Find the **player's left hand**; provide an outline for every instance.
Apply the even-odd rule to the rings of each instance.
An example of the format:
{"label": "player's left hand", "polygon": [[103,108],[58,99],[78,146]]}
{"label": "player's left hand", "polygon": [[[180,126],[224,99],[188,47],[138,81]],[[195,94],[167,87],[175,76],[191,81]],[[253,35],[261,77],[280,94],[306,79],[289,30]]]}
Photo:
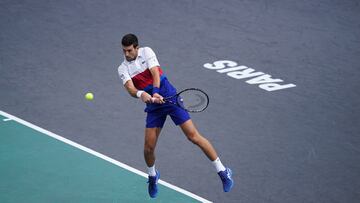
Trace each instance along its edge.
{"label": "player's left hand", "polygon": [[156,93],[154,95],[153,93],[152,99],[153,103],[161,104],[165,103],[164,99],[163,98],[160,94]]}

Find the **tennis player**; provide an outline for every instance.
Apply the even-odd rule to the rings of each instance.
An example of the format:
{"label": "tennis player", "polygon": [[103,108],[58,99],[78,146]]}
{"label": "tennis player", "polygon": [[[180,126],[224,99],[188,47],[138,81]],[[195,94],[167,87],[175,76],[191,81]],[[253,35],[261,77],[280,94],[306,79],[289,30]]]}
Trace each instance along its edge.
{"label": "tennis player", "polygon": [[160,177],[159,171],[155,169],[155,149],[158,138],[165,122],[167,116],[169,115],[175,124],[178,125],[189,140],[200,148],[211,161],[222,181],[224,192],[229,192],[233,186],[232,173],[230,169],[225,167],[221,162],[214,148],[209,141],[200,134],[193,123],[188,112],[181,108],[175,105],[163,102],[164,97],[172,96],[176,94],[176,90],[168,80],[160,66],[156,56],[152,49],[148,47],[139,47],[138,40],[134,34],[128,34],[122,37],[122,47],[124,55],[124,60],[118,68],[118,72],[125,88],[132,97],[139,98],[146,104],[145,112],[147,112],[145,133],[144,156],[148,169],[148,190],[150,197],[155,198],[158,192],[157,183]]}

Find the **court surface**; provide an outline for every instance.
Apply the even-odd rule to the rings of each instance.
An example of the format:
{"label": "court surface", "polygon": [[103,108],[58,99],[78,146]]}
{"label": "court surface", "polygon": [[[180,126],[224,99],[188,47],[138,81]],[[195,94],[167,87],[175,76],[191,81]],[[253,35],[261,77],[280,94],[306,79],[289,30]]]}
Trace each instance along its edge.
{"label": "court surface", "polygon": [[[145,106],[138,100],[130,97],[121,84],[117,69],[123,58],[120,42],[122,36],[130,32],[138,35],[141,46],[149,46],[154,50],[165,74],[178,90],[193,87],[202,89],[209,94],[210,102],[205,112],[190,115],[200,132],[212,142],[224,164],[233,170],[235,185],[230,193],[223,193],[220,180],[213,166],[201,151],[187,140],[180,130],[168,119],[161,133],[156,151],[156,166],[161,173],[162,180],[213,202],[227,203],[296,202],[360,202],[360,25],[360,2],[353,0],[330,0],[278,1],[258,0],[196,1],[192,0],[176,1],[124,1],[110,0],[96,1],[0,0],[0,110],[6,112],[140,171],[147,172],[143,156]],[[33,150],[40,157],[43,165],[55,165],[61,170],[55,171],[47,167],[41,169],[31,182],[38,183],[38,176],[55,180],[59,178],[71,185],[56,196],[47,195],[50,201],[83,198],[90,202],[116,201],[116,198],[131,198],[121,202],[133,202],[133,194],[146,202],[169,201],[166,197],[176,192],[162,185],[159,199],[147,199],[145,178],[129,172],[116,165],[47,136],[33,135],[27,139],[16,136],[12,139],[21,140],[28,150],[51,146],[49,152]],[[13,189],[15,181],[1,182],[0,200],[20,190]],[[37,190],[27,191],[38,197],[48,191],[58,190],[56,181],[50,181],[43,191]],[[29,153],[17,163],[8,152],[0,157],[14,164],[27,164],[33,154]],[[124,176],[134,176],[132,188],[123,189],[119,184]],[[87,179],[101,187],[69,181],[70,175],[72,180]],[[2,126],[30,129],[12,122],[0,122]],[[84,94],[90,90],[95,96],[94,102],[85,101]],[[2,160],[0,174],[12,172]],[[93,191],[88,193],[76,193],[72,187]],[[0,152],[10,147],[4,142],[0,142]],[[58,159],[46,158],[49,153]],[[273,90],[291,84],[288,88]],[[17,176],[18,181],[27,181]],[[19,146],[13,144],[14,151]],[[185,194],[178,198],[188,198]]]}
{"label": "court surface", "polygon": [[[1,184],[0,182],[1,193],[0,198],[2,202],[115,202],[141,202],[150,201],[145,183],[147,175],[137,170],[62,137],[4,112],[0,111],[0,137],[1,145],[0,170]],[[211,202],[160,180],[161,196],[157,196],[157,202]]]}

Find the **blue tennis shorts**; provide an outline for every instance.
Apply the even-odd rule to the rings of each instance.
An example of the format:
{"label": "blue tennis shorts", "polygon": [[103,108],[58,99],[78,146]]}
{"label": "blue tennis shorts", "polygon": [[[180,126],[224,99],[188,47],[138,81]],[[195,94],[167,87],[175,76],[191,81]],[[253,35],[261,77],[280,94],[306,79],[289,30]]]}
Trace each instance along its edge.
{"label": "blue tennis shorts", "polygon": [[153,128],[157,127],[162,128],[164,125],[167,115],[169,115],[175,124],[176,125],[180,125],[190,119],[190,116],[188,112],[180,107],[172,104],[168,105],[166,105],[166,106],[153,111],[147,112],[146,124],[146,128]]}

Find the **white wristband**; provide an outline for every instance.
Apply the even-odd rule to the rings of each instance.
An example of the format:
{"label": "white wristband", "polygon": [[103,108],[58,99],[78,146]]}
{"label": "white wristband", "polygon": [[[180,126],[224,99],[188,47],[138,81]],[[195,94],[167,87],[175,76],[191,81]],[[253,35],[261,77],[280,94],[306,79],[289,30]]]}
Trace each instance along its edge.
{"label": "white wristband", "polygon": [[137,91],[136,95],[139,99],[144,91],[140,90],[138,91]]}

